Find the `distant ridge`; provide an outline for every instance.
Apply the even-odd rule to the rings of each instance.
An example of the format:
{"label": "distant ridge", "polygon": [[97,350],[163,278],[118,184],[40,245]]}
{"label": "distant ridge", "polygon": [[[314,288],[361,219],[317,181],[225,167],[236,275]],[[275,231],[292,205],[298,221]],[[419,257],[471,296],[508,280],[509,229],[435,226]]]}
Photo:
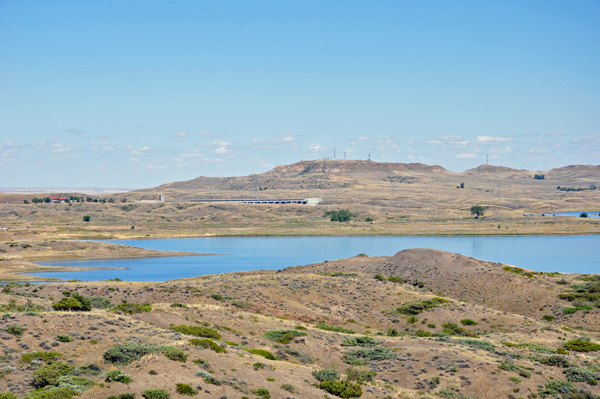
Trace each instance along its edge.
{"label": "distant ridge", "polygon": [[135,191],[144,195],[162,193],[188,192],[198,190],[239,190],[244,191],[267,190],[304,190],[361,187],[383,181],[401,183],[424,183],[434,180],[455,184],[472,179],[495,180],[520,180],[533,179],[536,174],[545,175],[545,181],[555,180],[562,184],[600,184],[600,166],[586,165],[572,165],[545,171],[532,171],[485,164],[461,173],[452,172],[438,165],[429,165],[421,163],[399,163],[356,160],[318,159],[301,161],[288,165],[280,165],[264,173],[245,176],[223,177],[212,177],[200,176],[191,180],[168,183],[157,187]]}

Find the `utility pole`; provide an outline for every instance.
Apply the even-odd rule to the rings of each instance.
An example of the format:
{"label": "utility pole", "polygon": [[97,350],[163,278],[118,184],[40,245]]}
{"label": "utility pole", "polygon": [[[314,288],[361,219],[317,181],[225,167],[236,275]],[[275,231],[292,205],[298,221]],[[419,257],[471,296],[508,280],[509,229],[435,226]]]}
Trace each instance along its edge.
{"label": "utility pole", "polygon": [[486,154],[486,165],[489,165],[489,154]]}
{"label": "utility pole", "polygon": [[336,158],[336,148],[334,143],[334,156],[333,157],[335,161]]}
{"label": "utility pole", "polygon": [[371,156],[369,151],[368,160],[369,162],[371,160]]}

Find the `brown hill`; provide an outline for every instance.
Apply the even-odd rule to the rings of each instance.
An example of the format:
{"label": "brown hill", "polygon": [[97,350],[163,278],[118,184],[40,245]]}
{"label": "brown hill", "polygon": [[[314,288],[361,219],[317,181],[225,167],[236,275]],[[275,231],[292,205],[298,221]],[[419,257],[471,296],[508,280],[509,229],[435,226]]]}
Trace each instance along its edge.
{"label": "brown hill", "polygon": [[541,280],[531,278],[504,270],[505,265],[480,260],[449,252],[432,249],[407,249],[389,257],[374,257],[360,256],[315,264],[286,270],[292,273],[317,272],[354,272],[400,276],[404,280],[424,287],[434,293],[504,311],[532,317],[541,317],[540,309],[548,304],[557,305],[556,295],[547,289],[547,284]]}

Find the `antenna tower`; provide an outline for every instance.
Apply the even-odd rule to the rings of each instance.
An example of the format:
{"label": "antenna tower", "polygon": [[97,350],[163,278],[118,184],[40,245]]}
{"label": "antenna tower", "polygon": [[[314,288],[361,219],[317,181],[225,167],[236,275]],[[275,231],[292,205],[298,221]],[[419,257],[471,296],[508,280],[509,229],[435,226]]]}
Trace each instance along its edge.
{"label": "antenna tower", "polygon": [[368,160],[369,162],[371,160],[371,156],[369,151]]}

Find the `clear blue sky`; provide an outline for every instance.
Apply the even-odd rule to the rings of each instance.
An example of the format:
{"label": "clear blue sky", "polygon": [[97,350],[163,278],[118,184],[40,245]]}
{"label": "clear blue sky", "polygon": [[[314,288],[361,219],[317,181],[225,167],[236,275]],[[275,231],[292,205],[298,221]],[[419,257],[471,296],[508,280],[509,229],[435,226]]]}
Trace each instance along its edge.
{"label": "clear blue sky", "polygon": [[263,172],[279,164],[333,156],[334,144],[339,157],[366,159],[369,153],[375,161],[435,163],[457,172],[483,164],[488,153],[493,164],[540,171],[570,164],[600,164],[600,2],[596,1],[180,1],[0,1],[0,186],[75,186],[142,187],[202,176],[244,175]]}

